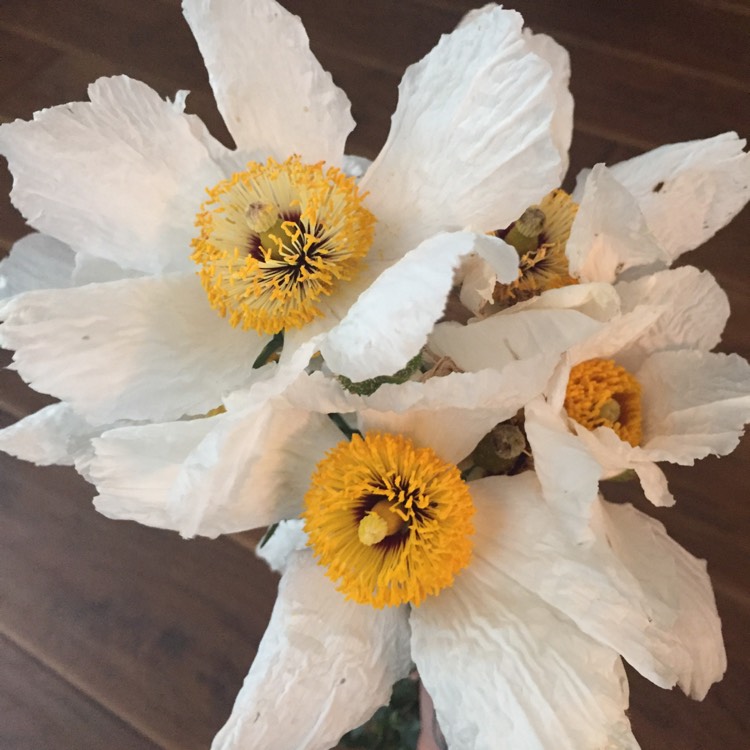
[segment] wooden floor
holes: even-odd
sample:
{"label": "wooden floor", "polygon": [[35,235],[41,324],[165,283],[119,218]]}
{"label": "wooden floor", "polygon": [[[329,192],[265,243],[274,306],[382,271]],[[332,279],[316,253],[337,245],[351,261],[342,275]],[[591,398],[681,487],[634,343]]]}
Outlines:
{"label": "wooden floor", "polygon": [[[206,748],[227,715],[270,615],[277,581],[240,541],[233,539],[181,541],[177,536],[99,517],[91,507],[92,488],[66,468],[39,468],[0,456],[0,750],[137,750]],[[729,129],[750,136],[750,5],[744,0],[520,0],[515,3],[533,29],[551,33],[571,50],[577,111],[571,172],[598,161],[617,161],[663,143],[709,136]],[[123,72],[148,82],[165,96],[183,87],[193,91],[188,106],[201,115],[218,136],[228,139],[215,111],[198,51],[180,14],[179,0],[0,0],[0,119],[28,118],[35,109],[85,97],[86,84],[99,76]],[[710,563],[730,661],[727,675],[701,705],[632,676],[632,720],[644,750],[745,750],[750,744],[749,703],[750,561],[749,440],[731,457],[669,472],[679,506],[657,514],[680,542]],[[304,17],[316,54],[350,96],[358,126],[349,143],[349,152],[373,156],[386,135],[400,73],[481,0],[288,0],[286,6]],[[712,271],[729,293],[733,314],[721,349],[750,355],[748,284],[750,213],[746,212],[688,260]],[[4,426],[47,402],[6,371],[0,372],[0,423]],[[11,180],[3,165],[0,171],[0,246],[3,252],[28,229],[6,200]]]}

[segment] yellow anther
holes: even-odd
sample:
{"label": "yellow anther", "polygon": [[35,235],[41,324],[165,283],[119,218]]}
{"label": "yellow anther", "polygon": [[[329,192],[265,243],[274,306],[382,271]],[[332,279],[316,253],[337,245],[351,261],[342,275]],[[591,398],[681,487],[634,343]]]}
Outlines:
{"label": "yellow anther", "polygon": [[603,420],[615,423],[619,418],[621,413],[621,409],[620,405],[616,399],[612,398],[602,404],[599,411],[599,415]]}
{"label": "yellow anther", "polygon": [[401,515],[393,510],[393,504],[386,500],[381,500],[371,509],[359,523],[358,532],[359,540],[368,547],[380,542],[402,529],[405,522]]}
{"label": "yellow anther", "polygon": [[252,202],[247,207],[245,211],[245,218],[248,226],[254,233],[259,234],[266,232],[278,221],[278,210],[272,203]]}
{"label": "yellow anther", "polygon": [[530,208],[505,232],[499,230],[496,234],[515,247],[519,254],[519,277],[509,284],[496,284],[493,294],[494,300],[499,306],[504,308],[542,293],[547,290],[579,283],[576,279],[570,276],[566,250],[566,246],[578,206],[565,191],[558,189],[546,195],[539,205]]}
{"label": "yellow anther", "polygon": [[567,385],[564,407],[570,417],[591,431],[599,427],[609,427],[623,440],[634,446],[640,445],[642,438],[641,389],[640,383],[631,373],[611,360],[597,358],[585,361],[572,368]]}
{"label": "yellow anther", "polygon": [[310,546],[329,577],[348,598],[377,607],[401,605],[408,602],[416,606],[425,598],[450,585],[456,575],[470,560],[473,506],[469,491],[456,466],[446,463],[429,448],[419,448],[403,436],[368,432],[363,438],[358,435],[338,445],[319,463],[306,496],[304,518]]}

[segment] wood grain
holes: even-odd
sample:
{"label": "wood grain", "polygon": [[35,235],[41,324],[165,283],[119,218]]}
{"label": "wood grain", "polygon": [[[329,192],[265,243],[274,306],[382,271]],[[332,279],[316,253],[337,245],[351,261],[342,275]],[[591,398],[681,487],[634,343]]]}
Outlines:
{"label": "wood grain", "polygon": [[[41,664],[13,642],[0,635],[0,662],[3,666],[3,674],[0,683],[0,747],[16,750],[37,750],[48,747],[71,748],[78,750],[100,750],[105,737],[107,750],[157,750],[159,746],[142,736],[130,725],[109,713],[101,704],[78,691],[70,682]],[[40,704],[45,707],[40,713]]]}
{"label": "wood grain", "polygon": [[[272,608],[276,579],[252,555],[252,537],[186,542],[171,534],[102,518],[91,508],[92,489],[69,468],[36,468],[0,455],[0,745],[3,750],[205,748],[227,716]],[[579,169],[601,161],[613,163],[660,144],[707,136],[729,128],[750,134],[750,5],[730,0],[518,0],[515,4],[535,30],[550,33],[570,48],[577,116],[568,187]],[[88,83],[103,75],[127,74],[145,80],[164,96],[189,88],[188,110],[198,113],[221,141],[231,142],[216,110],[195,42],[180,15],[180,0],[4,0],[0,5],[0,121],[30,117],[36,109],[85,98]],[[668,470],[678,507],[655,511],[632,486],[607,488],[613,499],[631,500],[663,521],[676,539],[697,555],[707,559],[715,584],[729,658],[729,672],[700,705],[631,674],[631,718],[644,750],[745,750],[748,744],[747,696],[750,692],[750,584],[750,508],[745,501],[750,443],[745,439],[733,456]],[[287,0],[286,7],[304,18],[315,54],[349,95],[358,126],[350,138],[348,151],[374,157],[385,139],[401,73],[482,0],[380,0],[375,4],[343,0]],[[747,293],[750,214],[747,210],[730,226],[683,260],[711,270],[728,292],[733,312],[720,349],[750,355],[750,297]],[[30,392],[11,371],[0,371],[0,426],[51,402],[48,397]],[[0,164],[0,254],[28,229],[7,200],[12,178]]]}

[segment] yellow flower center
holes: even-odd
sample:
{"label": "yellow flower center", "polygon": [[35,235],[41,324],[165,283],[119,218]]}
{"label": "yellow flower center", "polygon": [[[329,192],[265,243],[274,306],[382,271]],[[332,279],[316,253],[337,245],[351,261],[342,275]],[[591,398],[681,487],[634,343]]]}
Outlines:
{"label": "yellow flower center", "polygon": [[250,162],[246,169],[208,190],[209,198],[202,206],[196,222],[201,234],[194,241],[192,259],[201,266],[200,277],[212,306],[233,325],[273,335],[289,327],[302,327],[321,314],[319,300],[333,293],[338,282],[353,279],[372,243],[375,219],[363,205],[355,181],[333,166],[324,171],[322,164],[304,165],[296,155],[281,164],[270,158],[266,164]]}
{"label": "yellow flower center", "polygon": [[642,439],[641,386],[637,379],[623,367],[616,365],[612,360],[598,359],[586,360],[572,368],[567,386],[564,407],[570,417],[583,426],[590,430],[603,426],[611,428],[620,438],[634,446],[639,445]]}
{"label": "yellow flower center", "polygon": [[471,555],[472,518],[474,509],[469,491],[456,466],[443,461],[430,448],[418,448],[408,439],[400,435],[369,433],[363,437],[356,435],[335,447],[318,465],[305,499],[306,509],[303,515],[310,545],[330,578],[338,583],[338,589],[348,598],[377,607],[400,605],[408,602],[418,606],[426,596],[435,594],[451,584],[457,572],[467,565]]}
{"label": "yellow flower center", "polygon": [[511,283],[496,285],[493,295],[495,302],[504,308],[537,295],[546,290],[579,283],[576,279],[570,276],[568,262],[565,249],[578,206],[565,191],[558,189],[548,194],[538,206],[532,206],[512,225],[506,230],[499,230],[493,233],[515,247],[519,255],[519,277]]}

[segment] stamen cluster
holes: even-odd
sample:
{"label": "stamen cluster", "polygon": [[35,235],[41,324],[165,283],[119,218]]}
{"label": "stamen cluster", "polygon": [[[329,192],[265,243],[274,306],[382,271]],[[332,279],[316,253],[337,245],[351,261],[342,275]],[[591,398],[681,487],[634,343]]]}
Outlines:
{"label": "stamen cluster", "polygon": [[324,170],[322,163],[306,165],[295,155],[280,164],[270,157],[265,164],[250,162],[247,168],[208,190],[209,198],[202,206],[196,224],[200,229],[200,236],[194,240],[192,259],[201,266],[200,277],[212,306],[234,326],[254,329],[260,333],[275,334],[287,328],[304,326],[322,313],[318,303],[320,298],[333,294],[338,283],[353,279],[372,243],[375,219],[363,205],[355,181],[334,167]]}
{"label": "stamen cluster", "polygon": [[[364,437],[357,435],[335,447],[318,465],[305,500],[305,527],[311,547],[330,578],[338,583],[338,589],[348,598],[380,608],[408,603],[416,605],[452,583],[456,573],[468,564],[471,553],[472,518],[474,509],[469,491],[457,468],[439,458],[432,449],[416,447],[406,436],[368,432]],[[372,530],[379,525],[383,527],[377,534]]]}
{"label": "stamen cluster", "polygon": [[601,427],[609,427],[623,440],[637,447],[642,439],[641,392],[640,383],[631,373],[611,360],[598,358],[585,361],[572,368],[567,386],[564,407],[570,417],[583,426],[591,430]]}

